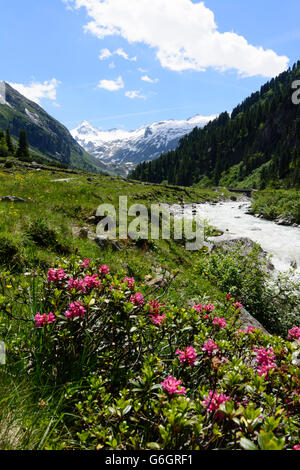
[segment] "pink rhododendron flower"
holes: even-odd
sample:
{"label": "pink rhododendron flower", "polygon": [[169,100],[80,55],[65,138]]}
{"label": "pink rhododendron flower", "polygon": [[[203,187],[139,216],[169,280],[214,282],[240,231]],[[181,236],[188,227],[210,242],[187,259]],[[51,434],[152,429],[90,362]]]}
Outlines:
{"label": "pink rhododendron flower", "polygon": [[237,301],[234,305],[236,309],[238,309],[242,307],[243,307],[242,303],[238,302]]}
{"label": "pink rhododendron flower", "polygon": [[208,397],[204,399],[203,404],[203,405],[207,407],[207,411],[210,412],[217,412],[216,418],[220,418],[224,415],[223,414],[219,409],[221,405],[230,400],[230,397],[225,395],[226,394],[218,394],[215,390],[215,392],[211,390]]}
{"label": "pink rhododendron flower", "polygon": [[130,278],[126,276],[123,281],[123,283],[127,283],[129,288],[133,287],[134,283],[135,285],[135,280],[134,278]]}
{"label": "pink rhododendron flower", "polygon": [[219,351],[219,347],[218,346],[212,339],[207,339],[209,340],[204,343],[202,350],[203,351],[207,352],[209,355],[213,355],[214,353]]}
{"label": "pink rhododendron flower", "polygon": [[40,327],[49,324],[53,323],[57,320],[51,311],[48,315],[46,314],[40,315],[40,313],[37,313],[35,316],[35,321],[36,327]]}
{"label": "pink rhododendron flower", "polygon": [[298,444],[294,446],[293,449],[293,450],[297,450],[300,451],[300,444]]}
{"label": "pink rhododendron flower", "polygon": [[157,315],[159,314],[161,305],[160,305],[158,301],[154,300],[153,300],[149,302],[149,308],[150,306],[149,312],[152,314]]}
{"label": "pink rhododendron flower", "polygon": [[75,301],[77,302],[72,302],[69,306],[67,311],[65,313],[66,318],[71,319],[75,318],[76,317],[84,317],[86,311],[85,309],[79,301]]}
{"label": "pink rhododendron flower", "polygon": [[144,301],[144,297],[141,293],[137,293],[133,295],[131,295],[130,300],[134,305],[139,305],[137,306],[143,305]]}
{"label": "pink rhododendron flower", "polygon": [[272,348],[267,349],[263,348],[254,348],[254,351],[258,353],[257,354],[256,360],[259,366],[257,370],[260,376],[264,376],[263,375],[267,376],[269,371],[274,369],[276,365],[272,360],[276,357]]}
{"label": "pink rhododendron flower", "polygon": [[177,379],[171,376],[170,376],[162,382],[161,383],[162,388],[169,393],[169,395],[177,394],[181,394],[185,395],[186,393],[186,391],[184,387],[180,387],[182,383],[181,380],[177,380]]}
{"label": "pink rhododendron flower", "polygon": [[110,272],[110,270],[108,266],[106,265],[99,265],[99,273],[104,275],[108,275]]}
{"label": "pink rhododendron flower", "polygon": [[154,325],[160,326],[163,322],[166,317],[166,315],[164,314],[162,315],[150,315],[150,316],[152,319]]}
{"label": "pink rhododendron flower", "polygon": [[212,323],[215,325],[219,326],[220,328],[228,326],[227,325],[226,320],[223,318],[214,318]]}
{"label": "pink rhododendron flower", "polygon": [[194,305],[192,308],[196,310],[197,312],[201,312],[203,309],[203,305],[201,304],[197,305]]}
{"label": "pink rhododendron flower", "polygon": [[214,305],[210,303],[210,304],[204,306],[204,310],[208,313],[211,313],[214,309],[215,311],[215,307]]}
{"label": "pink rhododendron flower", "polygon": [[54,282],[62,280],[66,278],[67,277],[63,269],[62,268],[56,269],[50,268],[47,275],[47,278],[49,282]]}
{"label": "pink rhododendron flower", "polygon": [[242,334],[242,333],[249,334],[253,333],[260,330],[252,326],[248,326],[247,329],[243,330],[243,329],[238,330],[235,334],[237,334],[235,335]]}
{"label": "pink rhododendron flower", "polygon": [[76,280],[72,278],[68,280],[68,291],[70,291],[73,289],[74,289],[78,292],[86,293],[86,282],[85,284],[84,280],[78,279]]}
{"label": "pink rhododendron flower", "polygon": [[188,346],[190,347],[186,347],[184,351],[182,351],[178,349],[175,353],[179,355],[180,362],[187,363],[192,366],[194,366],[195,363],[197,358],[197,354],[193,346]]}
{"label": "pink rhododendron flower", "polygon": [[81,268],[86,269],[88,268],[91,262],[91,260],[86,258],[85,257],[83,261],[80,265]]}
{"label": "pink rhododendron flower", "polygon": [[86,275],[83,281],[84,284],[87,288],[92,289],[96,287],[100,287],[101,283],[102,282],[98,279],[98,275],[96,274],[95,274],[91,276],[87,275],[87,277]]}
{"label": "pink rhododendron flower", "polygon": [[289,330],[288,335],[288,339],[293,340],[300,340],[300,328],[296,326]]}

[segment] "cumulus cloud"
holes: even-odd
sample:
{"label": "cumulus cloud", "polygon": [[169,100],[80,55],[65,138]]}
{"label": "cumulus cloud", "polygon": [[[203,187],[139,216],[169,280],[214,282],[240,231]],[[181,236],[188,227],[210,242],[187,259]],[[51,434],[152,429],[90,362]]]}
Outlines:
{"label": "cumulus cloud", "polygon": [[267,77],[275,76],[287,68],[289,60],[287,56],[279,56],[272,50],[249,44],[246,38],[233,32],[220,32],[216,24],[213,11],[206,7],[204,2],[194,3],[190,0],[128,0],[63,0],[70,6],[76,9],[85,7],[91,20],[85,26],[85,30],[102,39],[108,36],[119,35],[130,43],[143,43],[155,49],[157,57],[163,67],[176,71],[190,70],[203,71],[210,67],[222,71],[236,69],[241,76],[250,76],[261,75]]}
{"label": "cumulus cloud", "polygon": [[146,99],[146,96],[141,94],[139,91],[133,90],[131,91],[127,91],[125,92],[125,96],[131,99],[138,99],[136,98],[142,99]]}
{"label": "cumulus cloud", "polygon": [[37,82],[33,82],[29,85],[26,85],[18,83],[9,83],[11,86],[24,96],[35,103],[40,104],[41,99],[45,98],[51,100],[55,106],[60,106],[56,103],[56,99],[57,87],[62,83],[54,78],[49,81],[45,81],[42,83]]}
{"label": "cumulus cloud", "polygon": [[112,53],[109,49],[105,48],[104,50],[103,48],[100,52],[99,58],[101,61],[111,57],[113,55],[117,55],[129,61],[135,61],[138,59],[135,57],[130,58],[128,54],[121,48],[120,48],[113,52]]}
{"label": "cumulus cloud", "polygon": [[120,76],[115,80],[106,80],[104,79],[99,82],[98,87],[101,88],[105,89],[109,91],[117,91],[123,88],[124,88],[124,82],[121,76]]}
{"label": "cumulus cloud", "polygon": [[158,83],[159,79],[155,78],[157,79],[151,79],[149,76],[145,75],[141,77],[141,80],[146,82],[154,84],[154,83]]}

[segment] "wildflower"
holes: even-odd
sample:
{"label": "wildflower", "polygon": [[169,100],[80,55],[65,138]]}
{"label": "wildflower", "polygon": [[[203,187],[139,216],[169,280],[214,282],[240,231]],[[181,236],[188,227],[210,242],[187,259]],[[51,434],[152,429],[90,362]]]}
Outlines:
{"label": "wildflower", "polygon": [[47,275],[48,281],[51,282],[59,281],[64,279],[67,277],[63,269],[61,268],[57,269],[50,268]]}
{"label": "wildflower", "polygon": [[182,381],[175,378],[171,376],[170,376],[162,382],[161,383],[162,388],[169,393],[169,395],[177,394],[181,394],[185,395],[186,393],[186,391],[184,387],[180,387],[182,383]]}
{"label": "wildflower", "polygon": [[73,289],[74,289],[79,292],[86,293],[86,282],[85,284],[84,280],[74,280],[72,277],[68,282],[68,291],[70,291]]}
{"label": "wildflower", "polygon": [[215,306],[214,305],[210,303],[210,304],[204,306],[204,310],[208,313],[211,313],[215,308]]}
{"label": "wildflower", "polygon": [[53,323],[57,320],[51,311],[48,315],[46,314],[40,315],[42,314],[38,313],[35,316],[35,323],[36,327],[40,327],[49,324]]}
{"label": "wildflower", "polygon": [[208,353],[208,355],[213,355],[214,353],[219,351],[219,347],[218,346],[212,339],[208,339],[208,341],[204,343],[202,350]]}
{"label": "wildflower", "polygon": [[288,335],[288,339],[296,340],[300,340],[300,328],[296,326],[294,327],[290,330],[289,329]]}
{"label": "wildflower", "polygon": [[84,284],[87,288],[92,289],[96,287],[100,287],[101,283],[102,282],[98,279],[98,275],[96,274],[95,274],[91,276],[87,275],[87,277],[86,275],[83,281],[83,286]]}
{"label": "wildflower", "polygon": [[149,306],[150,308],[149,310],[151,314],[157,315],[159,314],[161,305],[160,305],[158,301],[154,300],[153,300],[149,302]]}
{"label": "wildflower", "polygon": [[154,325],[160,326],[163,322],[163,321],[166,317],[166,315],[164,314],[162,315],[150,315],[150,316],[152,319]]}
{"label": "wildflower", "polygon": [[190,366],[194,366],[195,363],[197,358],[197,354],[193,346],[188,346],[190,347],[186,347],[184,351],[177,350],[176,353],[177,354],[179,355],[180,362],[184,362],[183,363],[187,362]]}
{"label": "wildflower", "polygon": [[137,306],[143,305],[144,301],[144,297],[141,293],[137,293],[133,295],[131,295],[130,300],[134,305],[139,305]]}
{"label": "wildflower", "polygon": [[133,278],[125,277],[123,281],[123,283],[127,283],[127,284],[129,288],[133,287],[133,286],[135,283],[135,279]]}
{"label": "wildflower", "polygon": [[99,265],[99,273],[103,275],[108,275],[110,272],[110,270],[108,266],[106,265]]}
{"label": "wildflower", "polygon": [[294,446],[293,449],[293,450],[297,450],[300,451],[300,444],[298,444]]}
{"label": "wildflower", "polygon": [[242,303],[238,302],[237,301],[234,305],[236,309],[239,309],[243,307]]}
{"label": "wildflower", "polygon": [[85,257],[83,261],[80,265],[81,268],[86,269],[89,267],[91,260],[86,258]]}
{"label": "wildflower", "polygon": [[71,319],[75,318],[76,317],[84,317],[86,311],[85,309],[79,301],[75,301],[77,302],[72,302],[69,306],[67,311],[65,313],[66,318]]}
{"label": "wildflower", "polygon": [[269,372],[269,371],[274,369],[276,365],[272,360],[276,357],[272,348],[267,349],[263,348],[258,349],[254,347],[254,351],[258,353],[257,354],[256,360],[259,366],[257,370],[260,376],[267,376]]}
{"label": "wildflower", "polygon": [[235,333],[236,335],[244,333],[247,334],[249,334],[253,333],[260,330],[256,328],[250,325],[250,326],[246,327],[248,328],[244,330],[242,329],[239,330]]}
{"label": "wildflower", "polygon": [[198,312],[201,312],[203,308],[203,305],[201,304],[197,305],[194,305],[193,308],[194,309]]}
{"label": "wildflower", "polygon": [[220,406],[230,400],[230,397],[225,395],[225,394],[220,393],[219,395],[216,391],[211,390],[207,398],[206,397],[202,403],[202,404],[207,407],[207,411],[210,412],[217,413],[216,416],[217,419],[221,419],[223,417],[223,413],[219,410]]}
{"label": "wildflower", "polygon": [[230,300],[232,298],[230,294],[227,294],[226,296],[226,300]]}
{"label": "wildflower", "polygon": [[216,318],[218,317],[214,318],[213,322],[211,322],[215,325],[219,326],[220,328],[228,326],[227,325],[226,320],[223,318]]}

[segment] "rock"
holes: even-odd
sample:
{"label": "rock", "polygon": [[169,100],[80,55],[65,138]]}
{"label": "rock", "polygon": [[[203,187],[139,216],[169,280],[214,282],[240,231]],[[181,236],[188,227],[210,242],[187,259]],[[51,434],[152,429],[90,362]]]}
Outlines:
{"label": "rock", "polygon": [[31,201],[29,201],[19,197],[13,196],[5,196],[0,199],[4,202],[17,202],[26,203]]}
{"label": "rock", "polygon": [[144,279],[147,283],[148,282],[152,280],[153,279],[152,275],[148,274],[150,275],[146,275]]}
{"label": "rock", "polygon": [[230,200],[233,201],[237,201],[237,197],[235,196],[230,196]]}
{"label": "rock", "polygon": [[112,251],[121,251],[123,247],[122,246],[120,243],[114,240],[110,240],[105,238],[98,237],[94,239],[96,240],[95,241],[101,249],[106,249],[110,247],[114,250]]}
{"label": "rock", "polygon": [[240,308],[241,316],[240,318],[242,325],[243,328],[247,328],[248,326],[252,326],[255,328],[261,329],[263,332],[264,333],[269,335],[268,331],[262,326],[260,322],[253,317],[244,307],[242,307]]}
{"label": "rock", "polygon": [[291,267],[295,269],[297,269],[298,265],[297,266],[297,261],[296,260],[292,260],[290,264]]}

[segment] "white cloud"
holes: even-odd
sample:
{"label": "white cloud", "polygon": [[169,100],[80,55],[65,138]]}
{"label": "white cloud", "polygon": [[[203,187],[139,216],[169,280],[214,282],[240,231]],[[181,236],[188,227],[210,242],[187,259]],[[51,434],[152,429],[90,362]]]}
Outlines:
{"label": "white cloud", "polygon": [[102,39],[107,36],[118,35],[124,38],[130,43],[143,43],[155,49],[157,57],[163,67],[176,71],[191,70],[204,71],[209,67],[222,71],[236,69],[240,75],[245,76],[261,75],[267,77],[272,77],[286,69],[289,61],[287,57],[278,55],[270,49],[266,50],[262,47],[249,44],[245,38],[233,32],[220,32],[216,24],[213,11],[206,7],[204,2],[194,3],[190,0],[128,0],[68,0],[67,4],[76,8],[85,7],[91,20],[84,29]]}
{"label": "white cloud", "polygon": [[109,91],[117,91],[120,89],[124,88],[124,82],[121,76],[120,76],[115,80],[106,80],[104,79],[99,82],[98,87],[101,88],[105,89]]}
{"label": "white cloud", "polygon": [[113,52],[112,53],[109,49],[105,48],[106,49],[102,49],[100,52],[99,58],[101,61],[111,57],[113,55],[117,55],[129,61],[135,61],[138,59],[135,57],[130,58],[126,52],[121,48],[120,48]]}
{"label": "white cloud", "polygon": [[141,94],[140,91],[133,90],[131,91],[127,91],[125,92],[125,96],[131,99],[138,99],[136,98],[142,99],[146,99],[146,96]]}
{"label": "white cloud", "polygon": [[108,58],[112,56],[112,53],[108,50],[110,49],[105,48],[100,51],[99,58],[101,61]]}
{"label": "white cloud", "polygon": [[60,106],[56,103],[56,99],[57,87],[62,83],[54,78],[49,81],[45,81],[42,83],[37,82],[33,82],[29,85],[27,85],[16,83],[8,83],[16,90],[30,100],[40,105],[41,99],[45,98],[51,100],[55,106]]}
{"label": "white cloud", "polygon": [[159,79],[155,78],[157,79],[151,79],[149,76],[145,75],[141,77],[141,80],[146,82],[154,84],[154,83],[158,83]]}

